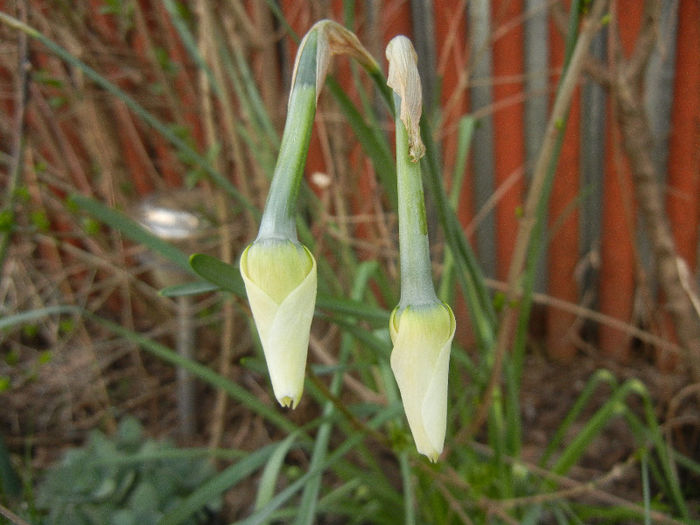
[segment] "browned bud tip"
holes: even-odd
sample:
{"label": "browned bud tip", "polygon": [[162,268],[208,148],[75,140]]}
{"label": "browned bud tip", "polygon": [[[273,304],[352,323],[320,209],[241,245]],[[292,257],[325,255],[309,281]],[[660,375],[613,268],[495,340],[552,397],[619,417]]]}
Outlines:
{"label": "browned bud tip", "polygon": [[362,44],[354,33],[336,22],[324,19],[314,24],[306,34],[300,45],[295,62],[292,79],[293,86],[297,75],[299,62],[308,38],[313,31],[317,32],[316,75],[316,94],[317,100],[326,77],[331,58],[335,55],[346,54],[354,58],[366,69],[370,71],[377,71],[379,67],[375,60]]}
{"label": "browned bud tip", "polygon": [[425,148],[420,135],[420,119],[422,111],[422,93],[419,73],[417,67],[417,56],[410,40],[402,34],[393,38],[386,47],[386,56],[389,63],[389,71],[387,83],[401,99],[400,118],[407,130],[409,145],[409,154],[413,162],[417,162],[425,153]]}

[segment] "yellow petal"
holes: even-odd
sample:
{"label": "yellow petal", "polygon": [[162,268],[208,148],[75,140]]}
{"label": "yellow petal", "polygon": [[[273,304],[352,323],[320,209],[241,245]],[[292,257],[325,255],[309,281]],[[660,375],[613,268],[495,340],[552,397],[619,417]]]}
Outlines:
{"label": "yellow petal", "polygon": [[246,249],[241,260],[241,269],[249,280],[253,282],[264,291],[278,304],[294,289],[299,285],[309,272],[313,264],[313,257],[304,246],[289,240],[264,240],[255,242]]}

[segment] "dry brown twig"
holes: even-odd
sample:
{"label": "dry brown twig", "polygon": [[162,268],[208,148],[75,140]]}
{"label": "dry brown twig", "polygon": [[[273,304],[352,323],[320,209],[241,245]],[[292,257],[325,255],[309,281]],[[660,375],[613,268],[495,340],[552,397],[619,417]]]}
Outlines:
{"label": "dry brown twig", "polygon": [[[9,169],[8,167],[9,179],[5,192],[6,196],[6,203],[2,208],[2,212],[9,212],[11,216],[14,215],[14,206],[15,194],[23,167],[23,157],[26,121],[26,113],[30,81],[29,70],[31,66],[28,53],[28,36],[21,31],[18,36],[18,72],[16,84],[15,111],[13,128],[14,134]],[[1,276],[12,236],[12,230],[2,232],[0,240],[0,276]],[[26,22],[27,13],[26,2],[18,2],[19,18]]]}
{"label": "dry brown twig", "polygon": [[549,167],[554,154],[556,142],[560,132],[560,123],[564,118],[585,63],[591,41],[601,25],[601,19],[605,8],[608,4],[607,0],[597,0],[582,25],[576,45],[556,97],[543,139],[541,150],[534,168],[532,179],[526,200],[508,275],[508,290],[505,303],[507,305],[501,316],[494,351],[494,360],[491,375],[482,400],[468,430],[469,435],[474,435],[484,422],[490,408],[494,392],[500,382],[504,356],[511,338],[519,313],[519,300],[522,293],[521,282],[525,267],[530,240],[537,221],[537,208],[545,187]]}
{"label": "dry brown twig", "polygon": [[[499,500],[482,497],[477,501],[477,505],[481,508],[496,514],[501,518],[506,515],[507,509],[538,503],[543,503],[572,498],[589,497],[596,501],[643,513],[645,509],[600,487],[615,480],[627,469],[637,463],[638,457],[632,453],[623,463],[618,463],[598,478],[586,482],[578,481],[568,477],[555,474],[545,468],[518,458],[503,455],[503,460],[509,464],[521,466],[533,475],[554,483],[561,488],[552,492],[519,498]],[[443,474],[435,474],[461,490],[470,490],[469,485],[464,482],[461,475],[448,466]],[[659,511],[651,510],[649,514],[654,523],[674,525],[681,525],[681,522]],[[477,442],[472,442],[468,445],[483,455],[492,456],[496,453],[491,447]]]}
{"label": "dry brown twig", "polygon": [[684,356],[694,382],[700,382],[700,317],[694,306],[696,299],[685,285],[668,218],[665,209],[659,174],[652,157],[654,139],[646,117],[643,100],[644,72],[656,40],[656,29],[660,6],[659,0],[645,0],[643,24],[630,59],[624,60],[619,36],[616,31],[612,40],[616,57],[616,66],[610,73],[610,91],[617,108],[617,112],[622,138],[622,144],[630,164],[636,197],[655,259],[655,274],[667,301],[666,308],[673,320],[679,342],[684,351]]}
{"label": "dry brown twig", "polygon": [[[645,0],[642,26],[635,46],[629,58],[625,60],[619,33],[613,30],[612,40],[614,63],[609,67],[593,57],[589,57],[585,65],[586,73],[608,90],[612,97],[621,132],[623,148],[630,163],[635,194],[655,259],[656,278],[666,298],[666,309],[672,318],[683,355],[693,381],[700,383],[700,298],[695,290],[688,284],[687,267],[677,253],[664,205],[662,188],[659,182],[661,177],[651,156],[654,140],[648,124],[643,101],[644,77],[646,66],[656,42],[660,2],[656,0]],[[613,28],[617,27],[614,19]]]}
{"label": "dry brown twig", "polygon": [[[593,321],[601,325],[606,325],[626,333],[642,342],[646,343],[673,353],[678,354],[682,353],[682,348],[676,344],[672,342],[657,336],[650,332],[636,327],[632,324],[623,321],[611,316],[581,305],[563,300],[543,293],[534,292],[531,297],[535,303],[546,305],[573,314],[582,319]],[[491,279],[484,280],[488,286],[492,288],[503,292],[507,291],[508,287],[507,283]]]}
{"label": "dry brown twig", "polygon": [[0,515],[5,517],[11,524],[16,525],[32,525],[22,518],[12,512],[12,511],[0,504]]}

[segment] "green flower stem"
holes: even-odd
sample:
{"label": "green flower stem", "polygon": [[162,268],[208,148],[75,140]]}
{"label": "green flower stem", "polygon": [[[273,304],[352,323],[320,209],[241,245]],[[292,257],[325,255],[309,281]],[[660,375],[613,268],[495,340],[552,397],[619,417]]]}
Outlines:
{"label": "green flower stem", "polygon": [[277,162],[275,168],[271,185],[261,222],[258,239],[282,239],[297,240],[295,216],[296,202],[306,160],[316,108],[317,32],[313,31],[308,36],[303,48],[288,105],[288,112]]}
{"label": "green flower stem", "polygon": [[400,310],[410,305],[415,306],[435,303],[439,302],[433,284],[421,173],[420,162],[411,160],[409,154],[408,133],[399,116],[400,112],[401,98],[395,94],[394,99],[396,109],[396,144],[400,255],[401,287]]}

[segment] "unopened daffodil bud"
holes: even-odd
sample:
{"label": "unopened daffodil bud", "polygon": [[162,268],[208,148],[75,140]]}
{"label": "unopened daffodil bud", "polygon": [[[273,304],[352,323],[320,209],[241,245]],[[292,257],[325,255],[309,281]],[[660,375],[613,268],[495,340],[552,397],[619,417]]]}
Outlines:
{"label": "unopened daffodil bud", "polygon": [[432,304],[419,306],[410,306],[401,310],[397,307],[392,313],[390,321],[390,333],[393,345],[391,356],[391,367],[398,385],[406,415],[418,452],[436,462],[443,449],[446,429],[448,376],[451,345],[456,325],[454,315],[447,304],[437,302]]}
{"label": "unopened daffodil bud", "polygon": [[395,119],[401,284],[401,299],[390,319],[390,333],[393,344],[391,367],[398,385],[410,429],[419,452],[435,463],[443,449],[446,431],[449,363],[451,345],[457,325],[451,308],[437,298],[433,283],[421,174],[420,159],[425,152],[419,125],[422,109],[422,98],[416,61],[417,57],[410,40],[399,35],[388,44],[386,54],[389,64],[389,85],[393,90],[397,114]]}
{"label": "unopened daffodil bud", "polygon": [[354,34],[335,22],[324,20],[315,24],[307,33],[299,46],[294,67],[286,121],[278,155],[257,238],[244,252],[241,258],[240,267],[254,320],[259,333],[275,396],[281,405],[294,408],[298,405],[302,394],[311,323],[315,305],[317,281],[315,258],[298,240],[296,222],[296,201],[300,190],[318,98],[326,77],[331,57],[338,54],[348,54],[354,58],[375,78],[381,77],[379,67]]}
{"label": "unopened daffodil bud", "polygon": [[275,397],[282,406],[294,408],[298,405],[303,389],[306,361],[310,330],[315,304],[317,286],[316,263],[312,254],[300,243],[285,239],[262,239],[256,241],[245,250],[241,258],[240,267],[253,317],[259,333]]}

